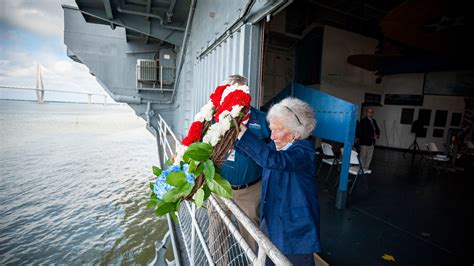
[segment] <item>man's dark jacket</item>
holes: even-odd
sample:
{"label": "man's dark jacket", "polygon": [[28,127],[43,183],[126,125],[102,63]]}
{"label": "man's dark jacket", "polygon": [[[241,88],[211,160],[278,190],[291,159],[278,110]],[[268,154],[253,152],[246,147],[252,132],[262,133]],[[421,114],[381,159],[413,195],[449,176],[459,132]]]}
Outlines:
{"label": "man's dark jacket", "polygon": [[364,117],[360,122],[356,134],[360,141],[360,145],[364,145],[369,146],[374,145],[375,141],[375,134],[379,136],[380,132],[379,128],[375,119],[372,119],[373,125],[369,119],[370,118]]}

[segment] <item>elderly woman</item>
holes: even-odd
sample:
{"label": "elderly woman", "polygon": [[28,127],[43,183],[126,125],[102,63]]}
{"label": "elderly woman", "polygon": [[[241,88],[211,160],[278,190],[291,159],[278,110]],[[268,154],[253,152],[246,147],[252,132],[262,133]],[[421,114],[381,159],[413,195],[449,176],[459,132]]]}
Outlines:
{"label": "elderly woman", "polygon": [[298,99],[292,98],[287,98],[273,106],[269,111],[267,117],[271,131],[271,144],[265,144],[251,132],[242,128],[236,147],[257,162],[263,169],[262,178],[260,228],[271,240],[289,259],[294,265],[315,265],[312,253],[320,251],[320,226],[319,205],[315,181],[316,171],[316,158],[314,144],[308,139],[316,125],[315,114],[308,104]]}

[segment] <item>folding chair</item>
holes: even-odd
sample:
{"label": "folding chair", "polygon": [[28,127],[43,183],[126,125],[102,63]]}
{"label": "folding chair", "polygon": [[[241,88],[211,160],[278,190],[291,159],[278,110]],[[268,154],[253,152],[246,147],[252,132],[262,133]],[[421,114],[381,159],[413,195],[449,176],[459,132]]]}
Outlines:
{"label": "folding chair", "polygon": [[323,163],[326,164],[330,165],[325,181],[327,183],[331,172],[333,167],[337,166],[342,163],[337,159],[337,158],[334,153],[331,145],[327,143],[323,142],[321,144],[323,155],[320,166],[317,173],[317,176],[319,176],[319,173],[322,167]]}
{"label": "folding chair", "polygon": [[[367,190],[369,189],[367,179],[366,181],[365,175],[373,173],[372,172],[372,170],[366,169],[365,170],[362,164],[361,166],[358,153],[352,149],[351,154],[350,161],[349,174],[355,176],[353,180],[352,185],[349,191],[349,194],[351,194],[356,184],[359,177],[360,175],[363,178],[367,188]],[[343,148],[341,148],[341,156],[343,153]]]}
{"label": "folding chair", "polygon": [[442,163],[443,165],[442,169],[443,168],[444,170],[446,166],[446,161],[447,163],[450,159],[445,155],[439,154],[436,154],[440,152],[438,149],[436,144],[432,142],[430,142],[426,144],[426,145],[428,153],[427,158],[431,163],[430,165],[437,171],[438,175],[441,173],[440,170],[441,168],[439,164]]}

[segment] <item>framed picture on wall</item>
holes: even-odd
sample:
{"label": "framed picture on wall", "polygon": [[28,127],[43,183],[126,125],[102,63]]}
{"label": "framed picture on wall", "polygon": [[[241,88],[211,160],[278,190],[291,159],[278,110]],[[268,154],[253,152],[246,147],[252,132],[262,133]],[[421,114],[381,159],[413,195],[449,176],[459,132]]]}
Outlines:
{"label": "framed picture on wall", "polygon": [[431,114],[431,110],[429,109],[419,109],[418,116],[418,120],[420,120],[422,124],[422,125],[427,126],[431,125],[430,124]]}
{"label": "framed picture on wall", "polygon": [[435,115],[434,126],[437,127],[445,127],[447,122],[448,111],[444,110],[436,110]]}
{"label": "framed picture on wall", "polygon": [[405,105],[418,106],[422,106],[423,104],[423,95],[418,95],[398,94],[385,94],[384,103],[386,105]]}
{"label": "framed picture on wall", "polygon": [[381,101],[382,97],[381,94],[365,93],[364,96],[364,104],[371,105],[381,105]]}
{"label": "framed picture on wall", "polygon": [[414,109],[412,108],[402,108],[400,123],[401,124],[406,124],[410,125],[413,123],[414,113]]}
{"label": "framed picture on wall", "polygon": [[458,113],[454,112],[455,113],[452,113],[450,126],[454,126],[456,127],[460,126],[461,123],[462,113]]}

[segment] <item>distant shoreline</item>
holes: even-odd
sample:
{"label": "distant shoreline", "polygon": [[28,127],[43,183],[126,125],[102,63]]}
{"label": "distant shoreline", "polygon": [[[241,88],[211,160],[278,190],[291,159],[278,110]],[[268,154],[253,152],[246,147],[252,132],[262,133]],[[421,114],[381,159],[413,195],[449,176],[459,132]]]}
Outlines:
{"label": "distant shoreline", "polygon": [[[117,106],[124,105],[126,104],[116,103],[108,103],[104,104],[104,103],[93,102],[89,103],[85,102],[80,102],[62,101],[44,101],[43,104],[56,103],[76,104],[93,105],[110,105]],[[2,98],[0,101],[5,101],[24,102],[37,103],[37,101],[35,100],[14,99],[8,99]]]}

